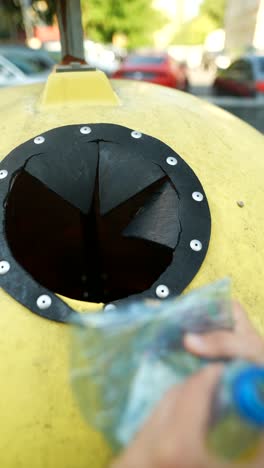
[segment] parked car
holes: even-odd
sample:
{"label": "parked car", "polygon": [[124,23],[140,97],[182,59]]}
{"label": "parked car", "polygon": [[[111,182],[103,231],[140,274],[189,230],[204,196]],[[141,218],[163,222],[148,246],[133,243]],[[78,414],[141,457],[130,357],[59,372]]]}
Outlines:
{"label": "parked car", "polygon": [[219,70],[213,84],[213,93],[216,95],[230,95],[248,97],[253,97],[261,95],[264,95],[264,56],[251,55],[235,60],[226,70]]}
{"label": "parked car", "polygon": [[0,87],[9,86],[15,86],[17,85],[45,81],[55,63],[44,50],[35,50],[22,46],[0,46]]}
{"label": "parked car", "polygon": [[175,60],[166,53],[136,53],[128,56],[120,67],[112,76],[114,78],[125,79],[129,79],[149,82],[182,90],[187,91],[189,85],[186,67],[184,64],[177,64]]}

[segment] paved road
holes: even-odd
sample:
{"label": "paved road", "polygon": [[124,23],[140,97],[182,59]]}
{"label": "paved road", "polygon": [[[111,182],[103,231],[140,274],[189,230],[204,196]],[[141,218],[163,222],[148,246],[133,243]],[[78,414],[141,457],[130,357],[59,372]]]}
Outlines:
{"label": "paved road", "polygon": [[189,73],[189,77],[191,88],[191,93],[192,93],[198,96],[204,97],[208,95],[211,95],[211,86],[214,80],[215,73],[211,71],[205,71],[201,69],[196,69],[194,70],[190,70]]}

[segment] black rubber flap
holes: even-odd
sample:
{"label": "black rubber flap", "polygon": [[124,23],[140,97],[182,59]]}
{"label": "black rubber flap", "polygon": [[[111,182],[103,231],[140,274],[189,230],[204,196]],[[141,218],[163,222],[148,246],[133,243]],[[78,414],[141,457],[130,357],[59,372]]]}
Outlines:
{"label": "black rubber flap", "polygon": [[177,244],[181,229],[179,218],[179,200],[175,189],[169,181],[167,181],[160,187],[156,191],[139,211],[131,222],[123,232],[123,235],[130,237],[141,238],[170,248],[174,250]]}
{"label": "black rubber flap", "polygon": [[110,143],[100,142],[99,147],[99,169],[100,211],[103,215],[140,192],[158,180],[164,177],[164,173],[161,168],[137,154],[137,149],[132,138],[129,145],[123,146],[117,143]]}
{"label": "black rubber flap", "polygon": [[[204,190],[198,178],[186,162],[171,148],[159,140],[128,128],[112,124],[83,124],[55,128],[26,142],[13,150],[0,164],[0,232],[1,262],[5,262],[0,279],[0,286],[18,301],[40,316],[66,323],[75,312],[55,295],[56,290],[42,285],[17,261],[9,245],[6,234],[6,212],[13,186],[19,187],[15,180],[21,172],[27,173],[25,180],[31,176],[30,185],[44,196],[46,188],[71,205],[71,210],[65,209],[63,216],[70,212],[72,217],[79,222],[79,231],[70,228],[66,222],[57,223],[65,231],[65,245],[69,245],[69,263],[74,255],[70,253],[71,242],[82,238],[82,229],[87,234],[83,236],[80,257],[72,265],[80,265],[87,269],[82,276],[84,296],[99,302],[101,292],[106,297],[111,297],[111,287],[119,288],[114,282],[123,282],[125,271],[130,269],[125,256],[131,245],[130,259],[131,263],[130,276],[131,284],[139,269],[143,280],[148,268],[155,267],[156,257],[160,257],[163,270],[156,280],[139,293],[131,291],[129,297],[124,297],[119,301],[120,296],[113,301],[117,304],[137,298],[158,298],[157,289],[162,284],[168,288],[168,296],[180,294],[197,273],[205,257],[209,243],[211,227],[210,211]],[[38,298],[43,295],[49,296],[52,300],[49,307],[39,309]],[[116,270],[112,278],[103,269],[116,263]],[[112,254],[105,240],[110,237],[113,247]],[[68,282],[67,272],[71,267],[65,263],[65,277]],[[93,271],[90,264],[92,256],[96,266]],[[85,239],[90,239],[88,251],[85,244]],[[101,278],[99,283],[94,285],[96,277]],[[19,218],[19,225],[23,227],[23,219]],[[146,250],[146,261],[141,257]],[[44,218],[39,225],[46,226]],[[51,255],[56,256],[56,247]],[[53,221],[57,217],[53,211]],[[55,280],[57,273],[52,271]],[[114,243],[116,234],[118,241]],[[56,266],[56,258],[52,265]],[[136,239],[135,245],[131,240]]]}
{"label": "black rubber flap", "polygon": [[52,136],[52,144],[49,144],[45,152],[38,156],[31,158],[27,163],[25,168],[27,172],[39,180],[45,185],[82,212],[86,214],[89,212],[93,196],[98,160],[98,143],[88,142],[65,129],[65,132],[54,133]]}

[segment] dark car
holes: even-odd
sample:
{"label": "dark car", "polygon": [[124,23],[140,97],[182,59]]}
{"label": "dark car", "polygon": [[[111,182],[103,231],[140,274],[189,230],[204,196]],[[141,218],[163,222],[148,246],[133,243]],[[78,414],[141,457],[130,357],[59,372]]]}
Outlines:
{"label": "dark car", "polygon": [[138,54],[133,54],[129,55],[122,65],[112,76],[113,78],[126,79],[145,81],[186,91],[188,90],[188,80],[186,68],[185,64],[177,64],[175,60],[166,53],[142,53]]}
{"label": "dark car", "polygon": [[264,56],[251,55],[243,57],[235,61],[225,70],[218,71],[217,76],[213,84],[213,91],[215,95],[229,95],[245,97],[254,97],[260,95],[264,95]]}

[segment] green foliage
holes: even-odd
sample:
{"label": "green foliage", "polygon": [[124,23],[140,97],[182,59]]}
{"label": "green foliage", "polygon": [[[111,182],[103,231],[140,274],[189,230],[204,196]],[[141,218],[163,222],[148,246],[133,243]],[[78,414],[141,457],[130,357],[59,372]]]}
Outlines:
{"label": "green foliage", "polygon": [[32,7],[35,12],[37,16],[41,20],[45,23],[49,25],[51,25],[53,22],[54,16],[56,12],[56,0],[47,0],[48,5],[48,9],[46,11],[42,11],[38,10],[37,5],[37,0],[32,0]]}
{"label": "green foliage", "polygon": [[226,7],[227,0],[204,0],[201,6],[200,11],[202,15],[206,15],[214,21],[216,28],[222,28],[224,24],[225,7]]}
{"label": "green foliage", "polygon": [[[1,13],[7,17],[9,16],[10,18],[15,20],[21,22],[22,17],[21,12],[21,8],[19,0],[0,0],[0,9]],[[53,18],[56,8],[56,0],[47,0],[48,7],[46,11],[40,11],[37,6],[38,0],[31,0],[32,7],[38,17],[46,23],[48,24],[52,24]]]}
{"label": "green foliage", "polygon": [[153,33],[165,24],[165,20],[161,14],[152,8],[152,0],[82,0],[83,21],[83,25],[85,33],[91,39],[105,43],[110,43],[114,34],[119,33],[125,34],[128,40],[128,46],[129,48],[152,44],[153,40]]}
{"label": "green foliage", "polygon": [[[136,47],[153,43],[153,33],[165,24],[165,18],[156,10],[152,8],[152,0],[81,0],[84,31],[88,38],[105,43],[110,43],[114,34],[119,33],[126,35],[128,42],[128,47]],[[22,25],[21,13],[18,0],[0,0],[0,12],[2,7],[3,26],[6,24],[6,16],[12,23],[14,28]],[[32,7],[38,17],[47,23],[51,24],[55,10],[56,0],[47,0],[49,9],[44,12],[38,11],[36,0],[32,0]],[[0,21],[0,37],[1,35],[1,19]]]}
{"label": "green foliage", "polygon": [[227,0],[204,0],[201,5],[199,15],[190,21],[185,23],[180,30],[176,34],[173,39],[173,44],[196,45],[203,44],[208,34],[214,30],[223,27],[224,23],[224,19],[226,3]]}
{"label": "green foliage", "polygon": [[175,36],[173,40],[173,44],[195,45],[199,44],[203,44],[205,40],[207,35],[212,31],[216,29],[214,21],[206,15],[201,15],[186,23],[183,26],[180,30]]}
{"label": "green foliage", "polygon": [[19,1],[5,0],[0,0],[0,8],[7,13],[11,14],[11,15],[15,13],[20,11]]}
{"label": "green foliage", "polygon": [[15,36],[18,29],[22,27],[22,20],[21,15],[20,8],[17,4],[12,1],[8,0],[0,0],[0,38],[7,39],[11,36]]}
{"label": "green foliage", "polygon": [[[11,37],[15,38],[17,31],[23,29],[23,23],[20,4],[19,0],[0,0],[0,38],[7,39]],[[48,9],[45,11],[39,11],[37,7],[37,0],[32,0],[32,7],[36,15],[36,18],[38,18],[47,24],[52,24],[52,23],[56,8],[56,0],[47,0],[48,5]]]}

